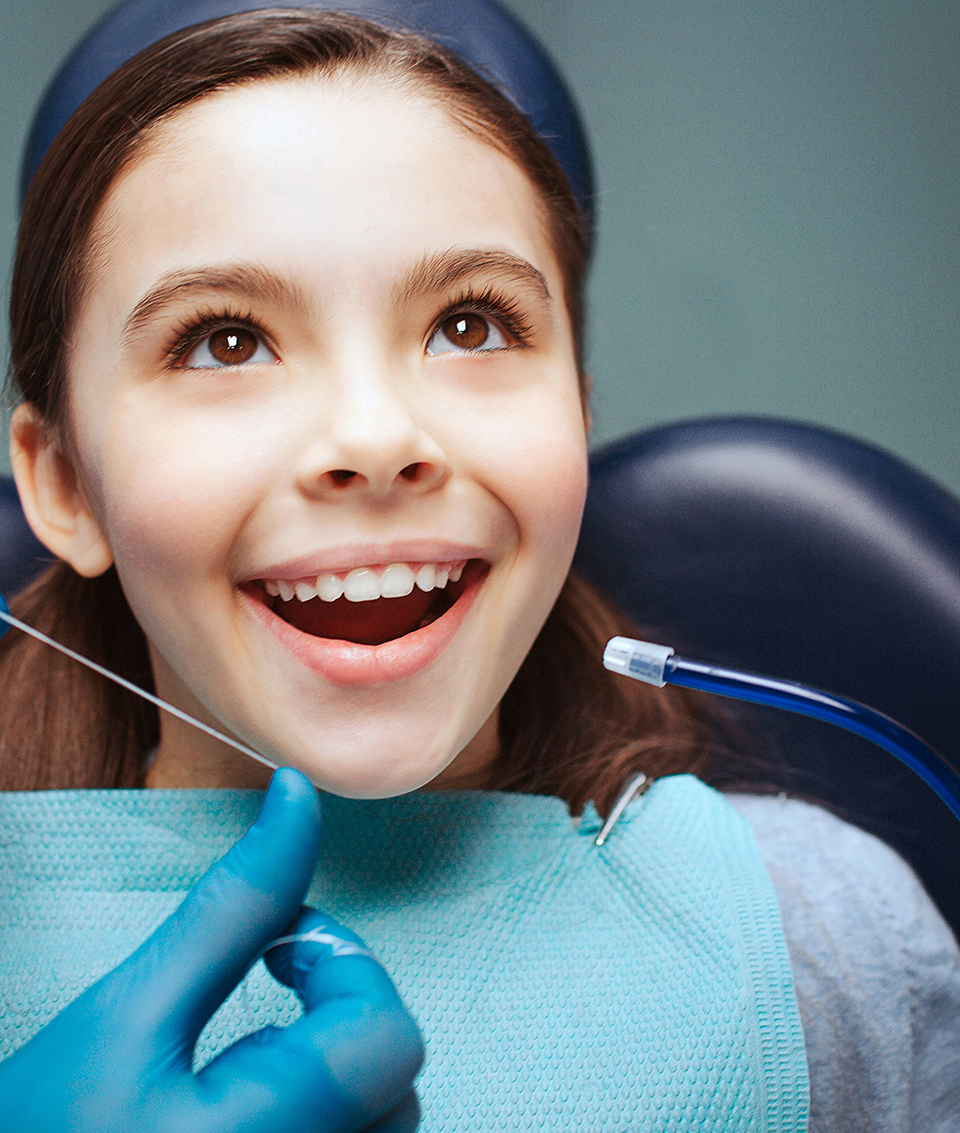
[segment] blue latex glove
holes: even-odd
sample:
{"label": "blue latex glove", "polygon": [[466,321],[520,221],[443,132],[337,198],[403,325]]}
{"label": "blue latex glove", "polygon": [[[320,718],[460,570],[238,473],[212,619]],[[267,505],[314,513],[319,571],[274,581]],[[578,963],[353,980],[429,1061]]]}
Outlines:
{"label": "blue latex glove", "polygon": [[289,943],[266,953],[271,971],[302,998],[306,1014],[288,1028],[269,1028],[238,1041],[195,1075],[191,1067],[194,1044],[207,1020],[242,978],[257,954],[278,936],[317,929],[359,944],[358,938],[321,913],[299,909],[314,870],[320,846],[320,809],[316,790],[298,771],[276,771],[257,819],[246,835],[198,881],[181,905],[134,954],[90,988],[0,1067],[0,1123],[6,1133],[337,1133],[373,1128],[380,1133],[407,1133],[418,1125],[418,1106],[410,1085],[424,1057],[421,1036],[386,974],[376,961],[362,954],[336,955],[328,944],[306,942]]}

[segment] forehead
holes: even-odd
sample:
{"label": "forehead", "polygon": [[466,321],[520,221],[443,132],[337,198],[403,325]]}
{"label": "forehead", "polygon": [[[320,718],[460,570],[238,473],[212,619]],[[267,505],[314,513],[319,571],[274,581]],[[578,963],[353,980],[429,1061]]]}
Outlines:
{"label": "forehead", "polygon": [[552,266],[541,202],[523,170],[499,150],[466,129],[436,99],[384,79],[344,75],[333,77],[306,76],[249,83],[202,98],[153,128],[136,157],[111,188],[97,217],[92,244],[93,276],[123,269],[135,288],[156,272],[181,268],[184,257],[212,261],[285,256],[291,269],[347,273],[365,258],[382,273],[398,270],[414,244],[430,252],[454,245],[502,247],[531,261],[542,271]]}

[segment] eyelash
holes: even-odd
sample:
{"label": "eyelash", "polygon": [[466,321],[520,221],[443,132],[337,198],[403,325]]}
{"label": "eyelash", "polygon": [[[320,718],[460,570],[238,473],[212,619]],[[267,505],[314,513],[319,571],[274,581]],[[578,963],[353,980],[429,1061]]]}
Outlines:
{"label": "eyelash", "polygon": [[453,302],[447,305],[434,322],[428,336],[428,341],[439,331],[445,321],[453,315],[467,313],[475,313],[489,318],[496,323],[521,347],[528,345],[533,333],[533,327],[521,310],[517,302],[491,287],[478,292],[468,289],[461,292]]}
{"label": "eyelash", "polygon": [[[212,333],[228,327],[241,327],[256,335],[269,347],[268,337],[249,311],[226,307],[202,309],[177,324],[172,330],[165,354],[169,364],[176,369],[190,352]],[[468,312],[482,315],[493,320],[520,346],[528,345],[534,329],[515,301],[491,287],[478,292],[466,289],[447,305],[434,322],[428,336],[428,341],[434,336],[448,318],[456,314]]]}
{"label": "eyelash", "polygon": [[185,357],[206,338],[218,330],[226,328],[243,328],[256,335],[271,350],[268,336],[249,312],[243,314],[239,309],[227,308],[216,309],[210,308],[200,310],[174,327],[171,333],[169,343],[164,352],[169,364],[175,368],[180,365]]}

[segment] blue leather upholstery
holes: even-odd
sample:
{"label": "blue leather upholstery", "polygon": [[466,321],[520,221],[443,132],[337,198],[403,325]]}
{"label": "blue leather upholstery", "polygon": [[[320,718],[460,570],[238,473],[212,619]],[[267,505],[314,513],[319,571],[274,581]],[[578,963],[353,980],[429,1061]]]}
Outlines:
{"label": "blue leather upholstery", "polygon": [[21,202],[46,149],[72,112],[103,79],[142,48],[179,29],[228,14],[267,8],[321,8],[351,12],[394,26],[420,32],[454,50],[471,67],[500,86],[530,120],[563,167],[592,230],[594,185],[590,152],[579,116],[567,87],[549,57],[519,21],[492,0],[341,0],[325,3],[320,0],[126,0],[107,13],[71,53],[52,80],[33,121],[21,170]]}
{"label": "blue leather upholstery", "polygon": [[[653,429],[610,445],[592,460],[590,492],[577,560],[580,569],[664,644],[673,645],[681,655],[804,682],[858,699],[909,726],[960,770],[960,501],[900,460],[860,441],[812,426],[751,417],[687,422]],[[783,783],[834,804],[848,817],[885,838],[911,861],[960,936],[960,825],[928,787],[888,754],[836,728],[769,710],[757,711],[787,770]]]}
{"label": "blue leather upholstery", "polygon": [[53,556],[35,537],[24,516],[17,491],[12,479],[0,476],[0,593],[8,598],[18,592],[47,565],[53,561]]}

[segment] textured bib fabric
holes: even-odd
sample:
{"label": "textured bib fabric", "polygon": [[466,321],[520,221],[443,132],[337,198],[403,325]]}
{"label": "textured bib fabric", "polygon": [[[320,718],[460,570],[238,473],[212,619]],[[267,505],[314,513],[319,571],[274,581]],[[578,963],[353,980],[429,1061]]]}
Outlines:
{"label": "textured bib fabric", "polygon": [[[600,820],[589,808],[577,828],[559,799],[493,793],[426,793],[379,801],[324,799],[324,849],[309,899],[358,931],[383,961],[424,1031],[429,1060],[418,1082],[424,1133],[507,1133],[511,1131],[797,1131],[806,1129],[808,1083],[803,1038],[775,896],[748,825],[723,798],[687,775],[657,781],[627,812],[603,848],[592,845]],[[260,791],[49,791],[0,795],[0,1010],[0,1057],[11,1053],[88,985],[123,959],[173,910],[199,875],[247,829],[259,808]],[[197,1050],[198,1065],[248,1031],[294,1020],[300,1005],[259,963],[207,1026]]]}

